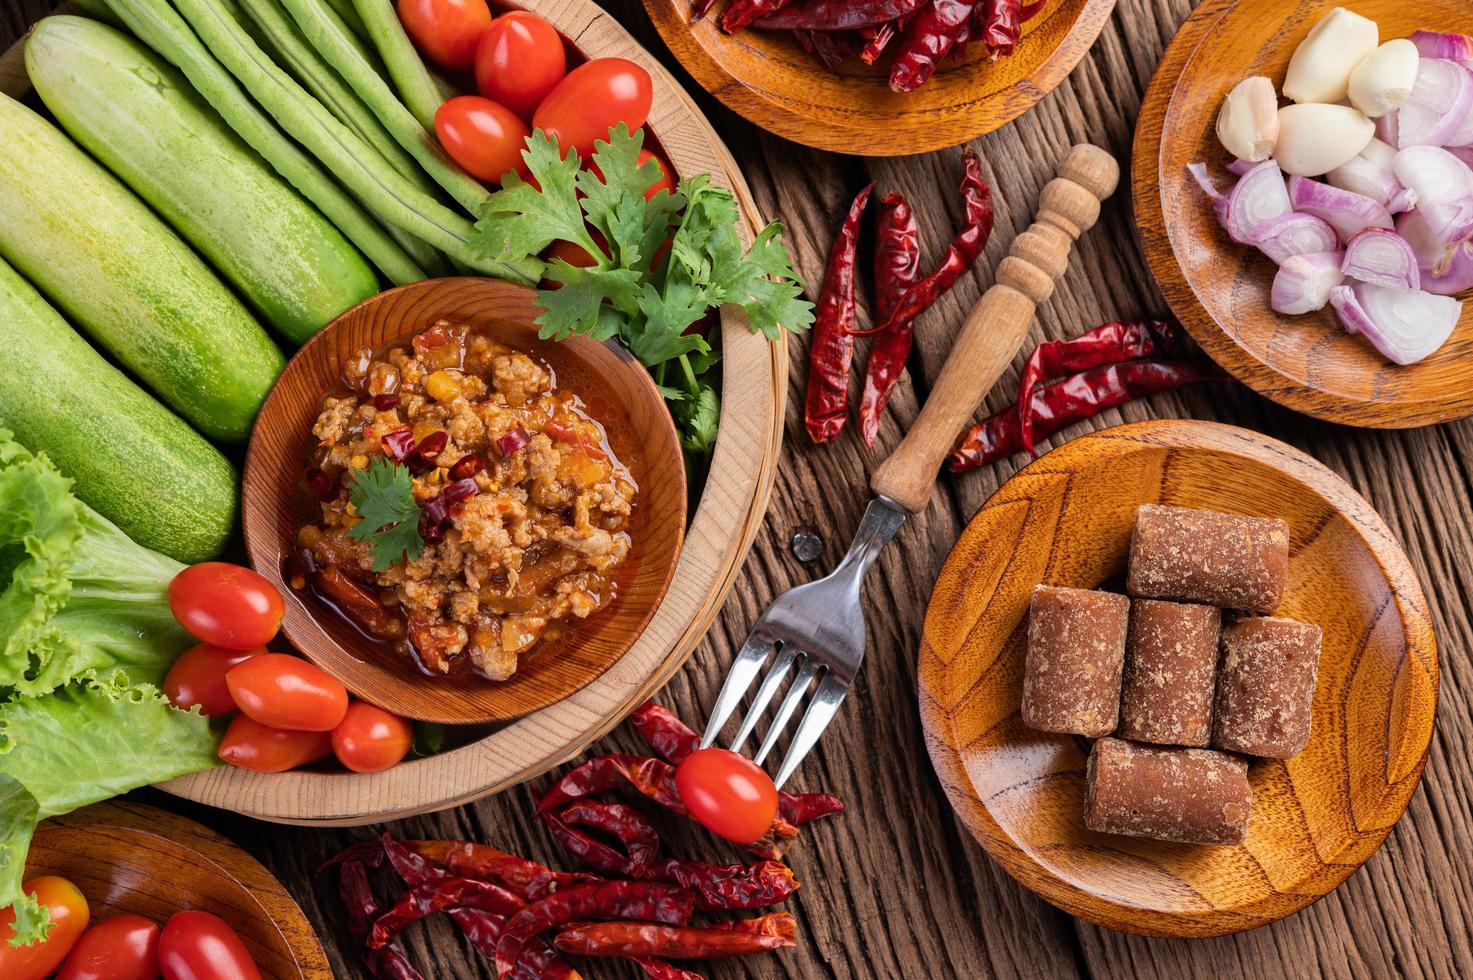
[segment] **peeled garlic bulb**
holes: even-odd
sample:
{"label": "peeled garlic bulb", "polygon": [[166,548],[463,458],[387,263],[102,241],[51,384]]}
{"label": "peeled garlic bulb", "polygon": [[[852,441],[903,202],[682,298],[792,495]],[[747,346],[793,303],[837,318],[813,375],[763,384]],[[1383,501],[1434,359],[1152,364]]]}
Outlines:
{"label": "peeled garlic bulb", "polygon": [[1226,97],[1219,114],[1216,126],[1217,135],[1223,146],[1239,160],[1258,163],[1273,155],[1279,131],[1277,94],[1271,81],[1267,77],[1257,76],[1242,80]]}
{"label": "peeled garlic bulb", "polygon": [[1374,139],[1375,125],[1358,110],[1347,106],[1318,104],[1288,105],[1278,111],[1279,131],[1275,157],[1282,170],[1288,174],[1309,177],[1321,176],[1344,165],[1359,154]]}
{"label": "peeled garlic bulb", "polygon": [[1289,64],[1283,87],[1284,96],[1297,103],[1336,103],[1346,98],[1352,70],[1368,55],[1375,51],[1379,42],[1379,31],[1375,22],[1338,6],[1318,22],[1295,51]]}
{"label": "peeled garlic bulb", "polygon": [[1420,57],[1416,44],[1407,39],[1396,39],[1387,42],[1365,57],[1350,74],[1348,92],[1351,103],[1369,118],[1378,118],[1399,107],[1408,97],[1417,79]]}

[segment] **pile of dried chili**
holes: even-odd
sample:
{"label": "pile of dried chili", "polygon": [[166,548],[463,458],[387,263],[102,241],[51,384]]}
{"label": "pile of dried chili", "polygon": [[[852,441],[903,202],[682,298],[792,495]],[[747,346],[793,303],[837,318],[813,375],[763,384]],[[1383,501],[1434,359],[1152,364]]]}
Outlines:
{"label": "pile of dried chili", "polygon": [[[866,64],[873,64],[890,46],[896,49],[889,73],[889,86],[896,92],[911,92],[928,80],[943,60],[962,61],[971,42],[980,41],[991,60],[1012,54],[1021,36],[1022,25],[1040,12],[1045,0],[1026,4],[1021,0],[730,0],[720,18],[721,29],[734,34],[746,28],[793,31],[801,44],[832,70],[857,53]],[[694,0],[692,20],[703,18],[715,5],[714,0]]]}
{"label": "pile of dried chili", "polygon": [[[804,823],[843,810],[841,802],[826,794],[782,794],[772,833],[751,848],[763,859],[753,864],[725,865],[660,856],[661,840],[651,821],[634,806],[593,796],[624,785],[672,812],[686,813],[674,789],[673,767],[698,747],[698,736],[667,710],[650,701],[636,711],[630,721],[661,758],[620,755],[597,756],[572,769],[553,784],[539,802],[538,813],[550,832],[588,871],[556,871],[537,862],[472,842],[399,840],[391,836],[355,845],[328,862],[340,866],[340,890],[352,935],[371,974],[381,980],[418,980],[421,976],[393,940],[401,930],[433,913],[445,911],[477,949],[495,963],[499,978],[571,980],[581,976],[562,955],[625,958],[658,980],[700,980],[699,975],[666,962],[666,958],[697,959],[740,955],[796,946],[796,921],[783,911],[693,925],[696,915],[763,910],[784,901],[799,887],[789,868],[776,859]],[[405,887],[387,908],[380,905],[368,876],[370,869],[392,870]]]}

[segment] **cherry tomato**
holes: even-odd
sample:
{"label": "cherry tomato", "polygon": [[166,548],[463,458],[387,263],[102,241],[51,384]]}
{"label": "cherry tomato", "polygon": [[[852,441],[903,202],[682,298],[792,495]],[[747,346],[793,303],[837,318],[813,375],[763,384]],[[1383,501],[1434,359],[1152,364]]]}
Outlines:
{"label": "cherry tomato", "polygon": [[569,72],[544,99],[533,115],[533,128],[543,130],[555,138],[563,151],[576,150],[584,160],[589,160],[595,140],[607,140],[610,129],[620,122],[625,123],[631,132],[644,125],[652,105],[652,83],[649,74],[641,67],[627,60],[618,58],[599,58],[591,60]]}
{"label": "cherry tomato", "polygon": [[555,240],[546,250],[545,255],[548,260],[560,259],[577,268],[588,268],[597,264],[595,257],[582,246],[575,243],[562,240]]}
{"label": "cherry tomato", "polygon": [[713,747],[695,751],[677,766],[675,779],[678,794],[694,818],[717,835],[740,844],[750,843],[762,837],[769,829],[777,812],[778,798],[776,787],[765,771],[748,759],[732,751]]}
{"label": "cherry tomato", "polygon": [[532,12],[514,11],[495,19],[481,37],[475,52],[475,81],[481,94],[506,107],[525,121],[530,121],[536,108],[566,74],[566,52],[561,37],[547,21]]}
{"label": "cherry tomato", "polygon": [[332,746],[337,757],[348,769],[358,772],[376,772],[390,768],[402,760],[409,750],[413,737],[412,727],[407,720],[369,703],[356,701],[350,705],[344,718],[331,734]]}
{"label": "cherry tomato", "polygon": [[327,732],[320,732],[276,729],[259,723],[242,713],[232,720],[221,741],[218,754],[222,760],[238,767],[260,772],[283,772],[327,757],[332,751],[331,735]]}
{"label": "cherry tomato", "polygon": [[525,123],[509,109],[489,99],[479,96],[465,95],[449,99],[440,106],[435,115],[435,129],[441,143],[452,159],[468,172],[482,181],[499,183],[507,172],[514,170],[526,175],[525,164],[521,156],[529,130]]}
{"label": "cherry tomato", "polygon": [[[656,194],[662,190],[673,193],[675,184],[670,175],[670,166],[656,153],[646,148],[640,150],[637,160],[638,166],[643,166],[646,161],[653,160],[659,169],[659,177],[646,189],[644,196],[647,201],[652,199]],[[600,180],[604,179],[601,169],[594,163],[590,161],[589,168]]]}
{"label": "cherry tomato", "polygon": [[486,0],[398,0],[397,10],[400,21],[420,52],[444,67],[457,71],[470,68],[474,62],[477,45],[482,35],[493,22]]}
{"label": "cherry tomato", "polygon": [[316,732],[329,731],[342,721],[348,705],[348,694],[343,684],[327,672],[305,660],[288,654],[267,652],[258,655],[228,670],[225,679],[231,697],[244,713],[257,722],[274,728]]}
{"label": "cherry tomato", "polygon": [[66,879],[55,876],[41,876],[26,882],[22,890],[36,899],[50,914],[52,924],[45,940],[20,947],[11,946],[10,941],[15,935],[13,906],[0,910],[0,976],[8,980],[41,980],[57,968],[70,951],[86,928],[89,916],[88,903],[76,886]]}
{"label": "cherry tomato", "polygon": [[226,922],[211,913],[196,910],[175,913],[164,926],[159,941],[159,964],[164,980],[260,980],[261,975],[241,938]]}
{"label": "cherry tomato", "polygon": [[168,601],[174,616],[185,629],[200,641],[229,649],[247,650],[263,646],[276,635],[285,611],[281,594],[267,579],[251,569],[223,562],[207,562],[189,567],[174,577],[168,588]]}
{"label": "cherry tomato", "polygon": [[57,975],[55,980],[156,980],[159,976],[159,925],[139,915],[121,915],[101,921],[82,934]]}
{"label": "cherry tomato", "polygon": [[171,667],[164,681],[163,691],[173,705],[186,710],[198,704],[205,716],[216,717],[234,712],[237,706],[229,691],[225,678],[226,671],[248,659],[266,652],[264,647],[247,650],[232,650],[205,643],[200,643],[186,651]]}

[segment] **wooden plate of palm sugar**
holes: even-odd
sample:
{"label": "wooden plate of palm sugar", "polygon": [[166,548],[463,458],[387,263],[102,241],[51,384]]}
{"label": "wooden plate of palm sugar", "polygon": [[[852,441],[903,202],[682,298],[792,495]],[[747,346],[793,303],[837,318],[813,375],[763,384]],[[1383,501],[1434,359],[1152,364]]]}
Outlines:
{"label": "wooden plate of palm sugar", "polygon": [[[1208,937],[1252,929],[1293,913],[1333,890],[1373,854],[1402,814],[1420,779],[1434,726],[1439,666],[1426,600],[1402,548],[1369,504],[1328,468],[1291,447],[1250,431],[1207,422],[1155,421],[1110,428],[1056,448],[1011,478],[974,517],[940,573],[927,613],[920,656],[919,698],[928,749],[950,802],[978,842],[1017,880],[1063,910],[1109,928],[1158,937]],[[1132,657],[1180,656],[1181,697],[1147,711],[1130,702]],[[1181,544],[1201,530],[1171,523],[1194,513],[1239,529],[1227,538],[1247,562],[1223,568],[1212,554],[1180,564]],[[1098,661],[1061,660],[1050,679],[1030,657],[1030,629],[1035,650],[1084,649]],[[1264,662],[1273,664],[1277,691],[1257,687]],[[1263,697],[1288,699],[1283,713],[1259,711]],[[1136,677],[1136,699],[1152,686]],[[1255,728],[1264,716],[1284,722]],[[1143,784],[1155,791],[1129,798]]]}

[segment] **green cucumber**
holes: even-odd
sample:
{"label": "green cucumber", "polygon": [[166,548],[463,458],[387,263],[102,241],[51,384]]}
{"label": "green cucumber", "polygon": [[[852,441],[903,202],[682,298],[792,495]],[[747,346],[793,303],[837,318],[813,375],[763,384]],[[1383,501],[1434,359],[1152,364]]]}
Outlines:
{"label": "green cucumber", "polygon": [[50,16],[39,22],[26,41],[25,60],[29,77],[45,105],[70,135],[148,203],[207,258],[268,323],[290,341],[301,344],[344,310],[378,292],[377,277],[365,260],[321,214],[303,200],[209,108],[177,70],[127,36],[103,24],[74,16]]}
{"label": "green cucumber", "polygon": [[244,441],[262,402],[284,365],[284,357],[249,312],[220,280],[147,206],[49,123],[16,101],[0,94],[0,254],[66,313],[70,318],[164,401],[211,439]]}
{"label": "green cucumber", "polygon": [[190,564],[219,556],[233,530],[237,503],[237,478],[230,463],[202,437],[93,350],[41,296],[5,262],[0,259],[0,323],[5,329],[5,342],[0,345],[0,427],[12,430],[17,440],[33,451],[44,451],[63,472],[74,479],[74,492],[140,544]]}

